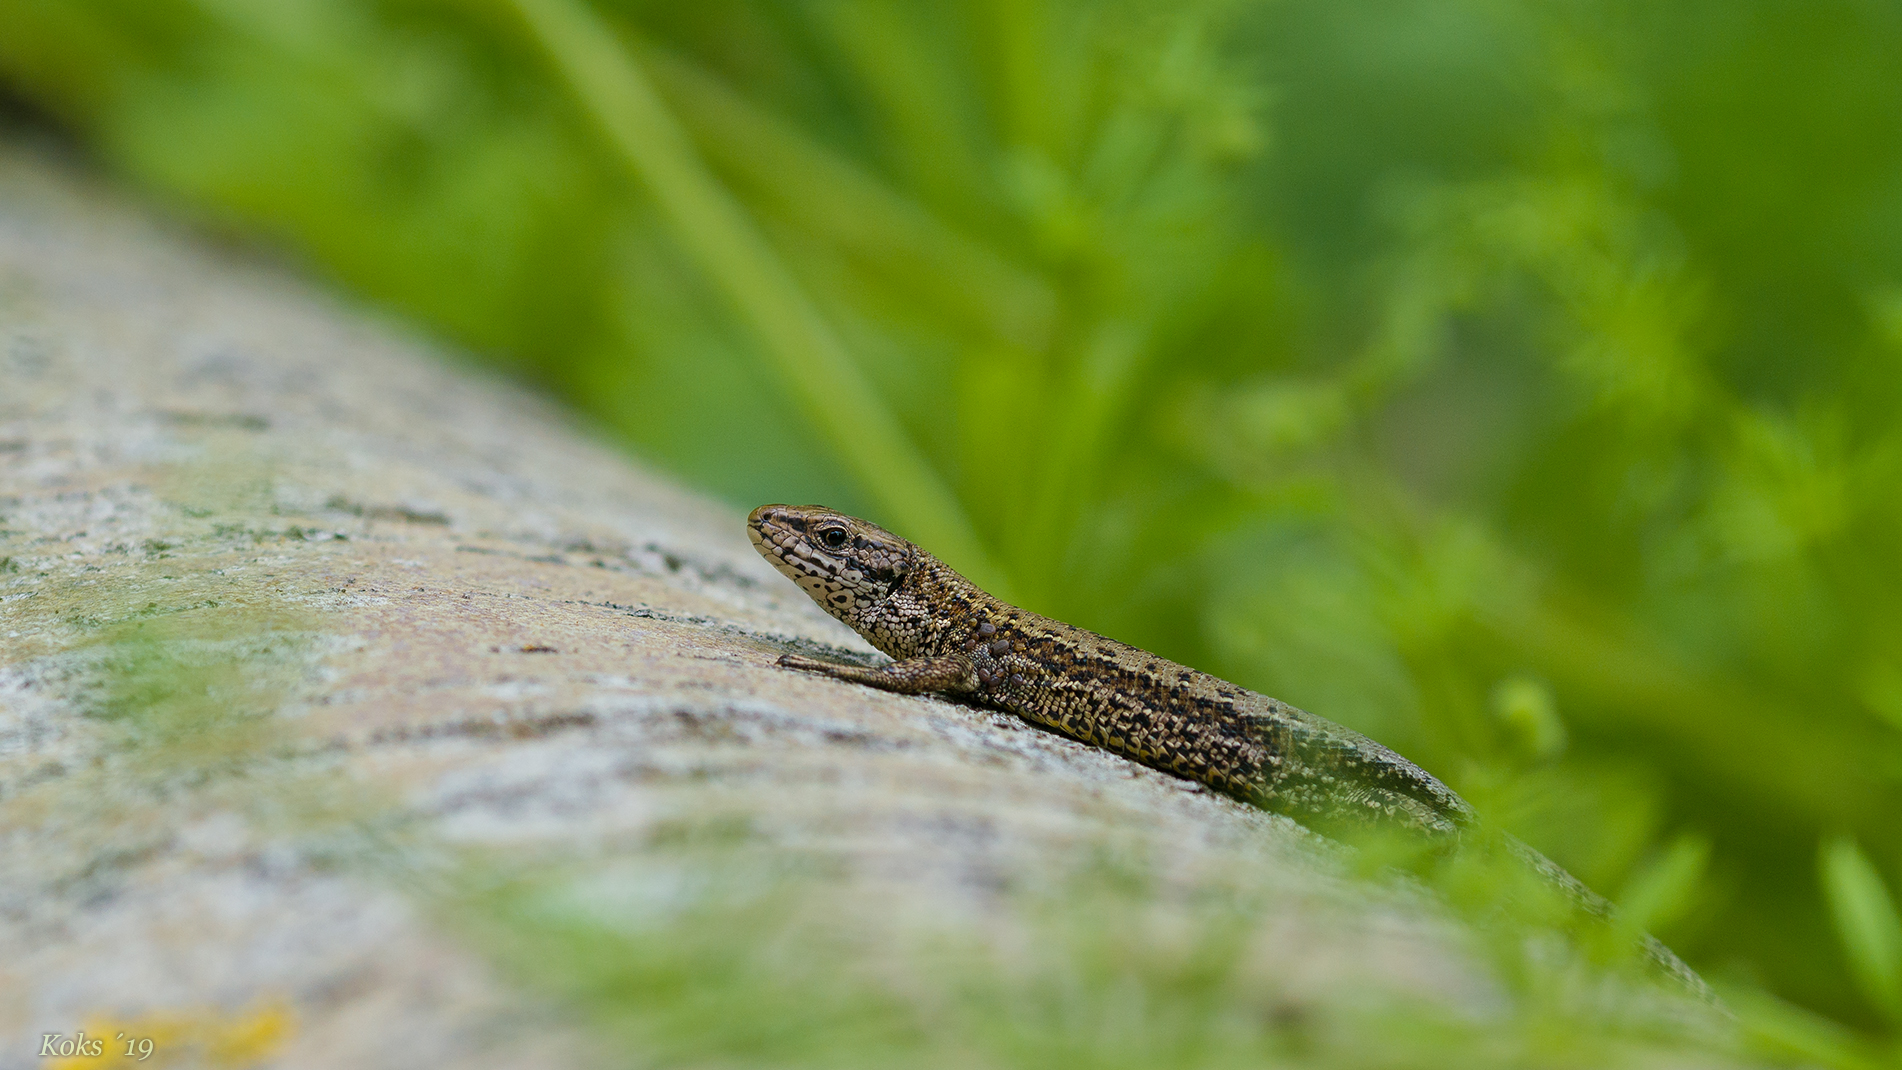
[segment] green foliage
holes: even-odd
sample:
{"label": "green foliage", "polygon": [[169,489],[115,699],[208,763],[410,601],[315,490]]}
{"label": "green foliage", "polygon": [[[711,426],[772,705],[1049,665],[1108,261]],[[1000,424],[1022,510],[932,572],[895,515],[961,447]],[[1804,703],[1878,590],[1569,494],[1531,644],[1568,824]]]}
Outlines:
{"label": "green foliage", "polygon": [[0,0],[0,77],[79,132],[104,160],[219,226],[269,240],[592,413],[639,452],[742,504],[811,499],[866,513],[1008,586],[1022,602],[1194,663],[1376,734],[1442,775],[1502,823],[1644,917],[1701,968],[1761,982],[1760,1034],[1812,1059],[1897,1029],[1871,894],[1902,853],[1902,432],[1902,97],[1902,25],[1888,8],[1839,0],[1546,5],[1492,0],[1161,4],[1119,0],[657,4],[616,0]]}

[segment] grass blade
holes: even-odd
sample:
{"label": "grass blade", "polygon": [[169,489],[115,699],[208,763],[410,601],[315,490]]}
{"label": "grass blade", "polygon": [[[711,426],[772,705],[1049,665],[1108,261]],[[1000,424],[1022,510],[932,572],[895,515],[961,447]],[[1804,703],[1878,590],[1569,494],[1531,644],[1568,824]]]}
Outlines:
{"label": "grass blade", "polygon": [[1824,841],[1819,852],[1819,876],[1840,940],[1864,996],[1893,1022],[1902,1026],[1902,918],[1878,870],[1851,837],[1839,836]]}
{"label": "grass blade", "polygon": [[1047,282],[959,231],[863,169],[832,152],[789,123],[772,116],[710,74],[677,55],[652,47],[641,49],[640,58],[712,163],[751,198],[868,266],[868,273],[913,301],[934,307],[948,320],[989,342],[1032,351],[1044,349],[1055,329],[1058,299]]}
{"label": "grass blade", "polygon": [[967,573],[974,581],[997,590],[1004,581],[949,487],[919,451],[747,213],[703,163],[633,55],[619,45],[609,27],[577,0],[512,0],[514,8],[605,135],[612,149],[647,186],[682,246],[750,326],[806,419],[897,527]]}

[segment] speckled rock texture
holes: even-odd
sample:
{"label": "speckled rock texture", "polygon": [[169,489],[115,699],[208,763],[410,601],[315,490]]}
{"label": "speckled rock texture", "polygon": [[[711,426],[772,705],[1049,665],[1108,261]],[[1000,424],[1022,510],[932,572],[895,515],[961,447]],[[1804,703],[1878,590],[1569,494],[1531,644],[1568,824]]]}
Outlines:
{"label": "speckled rock texture", "polygon": [[743,849],[824,855],[839,915],[854,925],[984,926],[1000,896],[1066,875],[1106,844],[1142,853],[1166,879],[1159,898],[1239,883],[1276,904],[1253,937],[1286,989],[1390,985],[1477,1007],[1496,997],[1450,921],[1340,877],[1336,850],[1291,824],[968,704],[885,694],[774,667],[779,653],[878,657],[753,554],[739,509],[688,493],[583,434],[555,408],[275,269],[167,230],[29,152],[0,150],[0,1067],[38,1066],[42,1033],[197,1035],[207,1064],[335,1067],[572,1065],[593,1041],[557,1007],[521,990],[417,892],[431,859],[476,850],[496,861],[558,859],[616,880],[639,871],[657,831],[734,814],[751,831]]}

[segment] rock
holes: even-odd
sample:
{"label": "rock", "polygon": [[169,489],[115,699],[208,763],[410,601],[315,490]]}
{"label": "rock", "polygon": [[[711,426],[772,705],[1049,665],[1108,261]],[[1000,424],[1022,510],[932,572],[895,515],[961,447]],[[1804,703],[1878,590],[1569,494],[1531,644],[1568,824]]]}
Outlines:
{"label": "rock", "polygon": [[[483,913],[498,889],[551,880],[529,903],[572,902],[606,934],[679,932],[733,895],[798,887],[806,918],[888,958],[947,934],[1035,956],[1042,909],[1087,904],[1106,872],[1135,873],[1140,930],[1106,936],[1155,949],[1206,931],[1210,896],[1242,904],[1243,980],[1286,1017],[1345,993],[1386,993],[1484,1017],[1501,998],[1461,928],[1423,896],[1346,879],[1338,850],[1294,825],[999,715],[952,701],[889,695],[775,668],[782,651],[865,659],[879,656],[757,559],[744,534],[743,511],[684,491],[581,433],[559,410],[275,269],[166,230],[17,147],[0,155],[0,1057],[0,1063],[35,1066],[44,1034],[145,1037],[218,1066],[552,1066],[603,1051],[602,1012],[563,986],[575,976],[511,910]],[[733,931],[742,947],[793,930]]]}

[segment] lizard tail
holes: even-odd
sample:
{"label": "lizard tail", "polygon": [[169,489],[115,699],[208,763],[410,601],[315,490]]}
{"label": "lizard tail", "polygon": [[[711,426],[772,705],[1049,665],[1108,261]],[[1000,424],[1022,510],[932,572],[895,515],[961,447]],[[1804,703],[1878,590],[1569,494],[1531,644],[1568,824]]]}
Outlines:
{"label": "lizard tail", "polygon": [[[1616,907],[1559,865],[1510,834],[1499,833],[1500,838],[1510,855],[1557,889],[1581,912],[1609,924],[1618,924]],[[1639,948],[1650,967],[1702,1002],[1728,1015],[1735,1016],[1707,982],[1667,946],[1649,933],[1640,933]]]}

